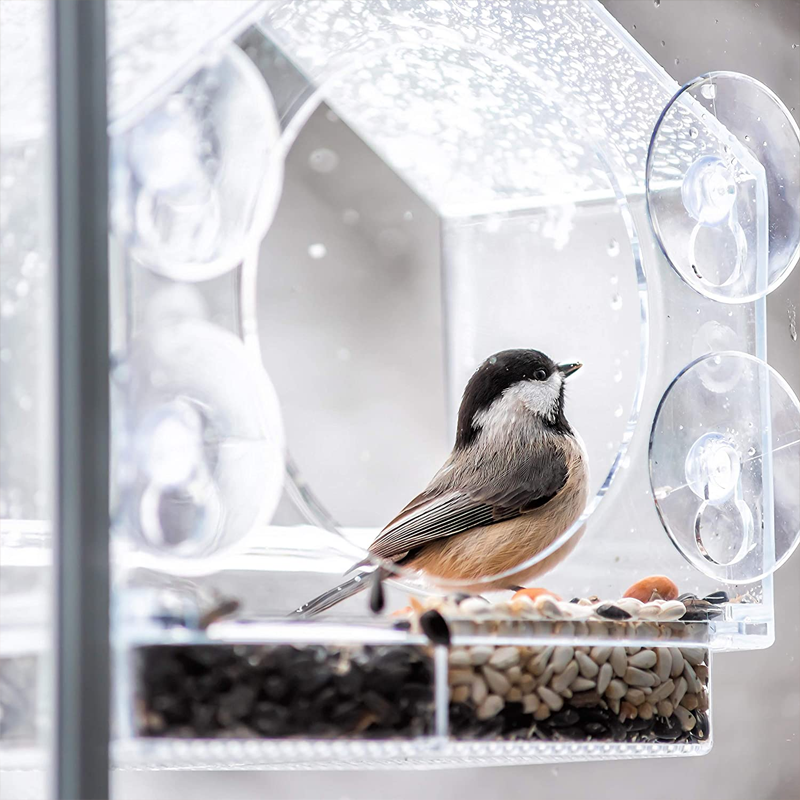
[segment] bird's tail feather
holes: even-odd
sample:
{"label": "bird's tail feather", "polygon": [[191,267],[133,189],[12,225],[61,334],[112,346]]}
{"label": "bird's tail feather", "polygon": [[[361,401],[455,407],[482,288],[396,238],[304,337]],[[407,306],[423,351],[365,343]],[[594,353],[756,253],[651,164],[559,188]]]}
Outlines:
{"label": "bird's tail feather", "polygon": [[305,618],[313,616],[327,610],[335,605],[367,588],[370,583],[368,579],[370,572],[363,571],[334,588],[323,593],[304,604],[289,614],[289,617],[296,617]]}

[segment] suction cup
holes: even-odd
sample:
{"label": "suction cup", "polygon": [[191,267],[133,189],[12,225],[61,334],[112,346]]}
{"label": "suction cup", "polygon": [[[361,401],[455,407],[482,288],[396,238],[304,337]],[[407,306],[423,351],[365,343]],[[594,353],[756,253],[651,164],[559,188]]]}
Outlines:
{"label": "suction cup", "polygon": [[703,295],[725,303],[748,302],[770,293],[788,276],[800,255],[800,131],[785,105],[766,86],[747,76],[730,72],[715,72],[699,77],[681,89],[663,111],[651,138],[646,171],[646,195],[652,227],[665,255],[681,277]]}
{"label": "suction cup", "polygon": [[762,361],[747,354],[732,351],[709,354],[692,363],[674,380],[659,405],[650,435],[650,477],[656,505],[665,529],[682,554],[702,572],[727,583],[751,583],[773,572],[796,549],[800,535],[800,402],[780,375]]}

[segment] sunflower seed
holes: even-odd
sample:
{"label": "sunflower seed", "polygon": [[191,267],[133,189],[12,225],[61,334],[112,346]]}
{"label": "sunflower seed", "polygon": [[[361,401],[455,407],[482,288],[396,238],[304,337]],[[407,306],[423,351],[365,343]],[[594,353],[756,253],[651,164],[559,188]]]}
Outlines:
{"label": "sunflower seed", "polygon": [[656,654],[653,650],[645,649],[629,657],[628,662],[629,666],[635,667],[643,669],[648,669],[656,665],[657,658]]}
{"label": "sunflower seed", "polygon": [[476,712],[476,717],[480,720],[486,720],[495,716],[502,710],[505,704],[504,700],[496,694],[490,694],[478,708]]}
{"label": "sunflower seed", "polygon": [[577,677],[579,670],[577,662],[573,659],[563,671],[554,677],[550,684],[551,688],[556,692],[561,693],[568,689],[573,680]]}
{"label": "sunflower seed", "polygon": [[497,648],[488,661],[489,665],[499,670],[506,670],[518,664],[520,660],[520,654],[518,648],[511,646]]}
{"label": "sunflower seed", "polygon": [[634,667],[628,667],[625,672],[624,677],[625,682],[630,685],[639,687],[644,686],[652,687],[655,683],[656,679],[653,673]]}
{"label": "sunflower seed", "polygon": [[540,686],[537,691],[541,699],[551,711],[559,711],[563,706],[564,701],[562,697],[554,691],[544,686]]}
{"label": "sunflower seed", "polygon": [[624,648],[618,647],[614,647],[610,657],[610,662],[616,676],[620,678],[624,676],[627,669],[627,657]]}
{"label": "sunflower seed", "polygon": [[511,685],[507,678],[500,672],[487,665],[482,668],[483,674],[489,689],[495,694],[505,696],[511,687]]}
{"label": "sunflower seed", "polygon": [[597,692],[601,695],[605,692],[613,676],[613,669],[610,663],[604,663],[600,669],[597,680]]}
{"label": "sunflower seed", "polygon": [[680,722],[682,730],[686,731],[690,731],[695,727],[696,719],[693,714],[682,706],[677,706],[674,710],[674,714]]}
{"label": "sunflower seed", "polygon": [[560,646],[555,648],[550,664],[554,669],[556,673],[562,672],[573,659],[574,652],[574,648],[570,646]]}
{"label": "sunflower seed", "polygon": [[582,652],[575,652],[575,659],[579,665],[580,674],[585,678],[593,678],[599,673],[599,667],[589,656]]}
{"label": "sunflower seed", "polygon": [[661,683],[666,682],[670,675],[672,664],[672,657],[669,649],[662,647],[656,649],[657,660],[655,672]]}
{"label": "sunflower seed", "polygon": [[601,666],[607,662],[612,652],[612,648],[605,646],[596,646],[591,649],[590,654],[592,660],[600,666]]}

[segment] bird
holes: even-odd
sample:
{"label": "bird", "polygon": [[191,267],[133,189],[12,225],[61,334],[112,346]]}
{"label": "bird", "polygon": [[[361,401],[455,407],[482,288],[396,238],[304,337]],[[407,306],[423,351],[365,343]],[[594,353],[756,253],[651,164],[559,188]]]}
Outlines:
{"label": "bird", "polygon": [[370,586],[369,576],[386,574],[373,564],[382,560],[423,573],[435,583],[436,578],[462,582],[466,591],[513,589],[555,567],[573,550],[583,532],[582,527],[553,553],[514,574],[486,580],[523,564],[552,543],[580,517],[588,500],[588,458],[580,436],[570,425],[565,414],[565,380],[583,366],[580,362],[558,364],[539,350],[510,348],[488,357],[473,374],[465,387],[458,414],[455,442],[451,454],[423,491],[408,503],[397,516],[382,529],[368,549],[369,556],[347,571],[360,570],[354,577],[293,610],[290,617],[313,617]]}

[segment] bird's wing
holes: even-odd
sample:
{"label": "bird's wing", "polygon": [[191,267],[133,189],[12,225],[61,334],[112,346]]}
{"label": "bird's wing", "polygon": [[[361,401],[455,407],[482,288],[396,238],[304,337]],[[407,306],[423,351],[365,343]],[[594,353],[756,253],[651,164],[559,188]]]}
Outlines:
{"label": "bird's wing", "polygon": [[382,558],[395,558],[440,538],[452,536],[474,528],[512,519],[545,504],[554,497],[566,482],[568,470],[563,451],[555,446],[549,452],[542,448],[514,468],[488,482],[464,486],[440,494],[429,489],[410,502],[396,518],[386,526],[369,548],[371,553]]}

